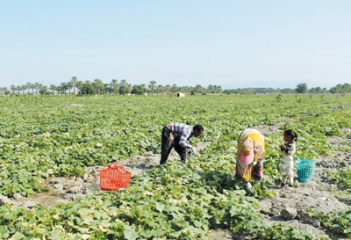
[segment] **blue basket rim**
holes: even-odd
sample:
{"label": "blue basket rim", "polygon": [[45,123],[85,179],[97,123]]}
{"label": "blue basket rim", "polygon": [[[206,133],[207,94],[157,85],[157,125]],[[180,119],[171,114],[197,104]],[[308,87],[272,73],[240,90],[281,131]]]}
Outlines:
{"label": "blue basket rim", "polygon": [[296,156],[294,157],[294,161],[316,161],[316,157],[315,157],[312,159],[300,158]]}

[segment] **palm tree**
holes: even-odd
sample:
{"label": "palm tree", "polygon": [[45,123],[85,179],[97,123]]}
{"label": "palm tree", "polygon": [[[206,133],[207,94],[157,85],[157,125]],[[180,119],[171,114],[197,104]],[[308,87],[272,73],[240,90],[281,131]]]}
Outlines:
{"label": "palm tree", "polygon": [[46,93],[48,91],[48,87],[43,85],[43,84],[40,83],[39,86],[39,92],[42,91],[44,90],[42,89],[46,89]]}
{"label": "palm tree", "polygon": [[76,85],[78,81],[78,78],[74,76],[73,76],[71,80],[72,85],[74,89],[75,94],[76,92]]}
{"label": "palm tree", "polygon": [[33,95],[34,92],[35,86],[35,85],[34,83],[30,85],[30,87]]}
{"label": "palm tree", "polygon": [[67,88],[68,88],[69,94],[70,96],[70,89],[74,87],[72,86],[74,86],[72,81],[70,81],[66,83]]}
{"label": "palm tree", "polygon": [[126,80],[124,79],[122,79],[120,85],[121,86],[127,86],[128,84]]}
{"label": "palm tree", "polygon": [[153,95],[155,89],[156,89],[157,86],[156,81],[153,80],[151,81],[150,82],[149,88],[151,91]]}
{"label": "palm tree", "polygon": [[66,94],[67,86],[68,85],[64,82],[62,83],[61,83],[60,87],[61,93]]}
{"label": "palm tree", "polygon": [[113,90],[113,92],[115,95],[117,91],[118,93],[118,80],[116,79],[112,79],[110,85]]}
{"label": "palm tree", "polygon": [[141,84],[140,86],[143,88],[145,94],[146,92],[147,94],[147,89],[146,84]]}
{"label": "palm tree", "polygon": [[105,86],[103,87],[105,90],[105,94],[111,93],[110,92],[111,88],[110,90],[109,85],[110,84],[102,84]]}
{"label": "palm tree", "polygon": [[78,90],[79,94],[80,93],[83,85],[83,82],[81,81],[77,81],[76,86]]}
{"label": "palm tree", "polygon": [[16,87],[17,93],[19,96],[19,91],[23,90],[22,89],[22,86],[18,86]]}
{"label": "palm tree", "polygon": [[161,94],[164,90],[164,89],[163,85],[158,85],[156,91],[157,89],[157,93],[158,95],[161,91]]}
{"label": "palm tree", "polygon": [[16,86],[15,85],[11,85],[10,88],[10,89],[12,92],[13,95],[15,90],[16,90]]}
{"label": "palm tree", "polygon": [[97,90],[97,94],[100,94],[101,89],[105,88],[104,87],[104,86],[103,82],[99,79],[95,79],[93,83],[93,84],[98,91]]}
{"label": "palm tree", "polygon": [[57,86],[53,84],[49,86],[51,87],[49,89],[52,91],[50,92],[55,92],[55,91],[57,88]]}
{"label": "palm tree", "polygon": [[130,93],[130,92],[132,88],[131,84],[130,84],[124,79],[122,79],[119,87],[119,94],[124,95]]}
{"label": "palm tree", "polygon": [[42,86],[44,85],[40,84],[40,89],[39,93],[44,94],[46,94],[48,91],[48,87],[46,86]]}
{"label": "palm tree", "polygon": [[37,82],[34,83],[34,88],[36,89],[36,93],[40,92],[38,90],[40,89],[41,85],[41,84]]}
{"label": "palm tree", "polygon": [[29,82],[27,82],[26,86],[27,90],[27,94],[29,94],[29,90],[31,86],[31,83]]}
{"label": "palm tree", "polygon": [[129,93],[130,91],[131,85],[124,79],[122,79],[119,86],[119,94],[124,95]]}

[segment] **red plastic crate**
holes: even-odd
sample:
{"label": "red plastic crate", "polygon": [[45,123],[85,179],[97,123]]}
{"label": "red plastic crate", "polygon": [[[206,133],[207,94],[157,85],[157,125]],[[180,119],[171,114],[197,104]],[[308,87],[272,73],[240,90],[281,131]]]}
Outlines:
{"label": "red plastic crate", "polygon": [[115,163],[108,165],[108,168],[100,170],[100,189],[103,190],[112,190],[117,191],[121,188],[127,188],[129,184],[131,177],[131,173],[125,170],[122,164]]}

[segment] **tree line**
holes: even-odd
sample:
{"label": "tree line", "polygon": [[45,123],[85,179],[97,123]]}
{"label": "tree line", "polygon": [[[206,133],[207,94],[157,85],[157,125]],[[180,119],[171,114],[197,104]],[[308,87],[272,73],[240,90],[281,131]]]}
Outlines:
{"label": "tree line", "polygon": [[108,84],[99,79],[82,81],[74,76],[70,81],[62,83],[58,85],[51,84],[50,86],[46,86],[38,82],[33,83],[27,82],[26,84],[18,86],[12,84],[9,89],[6,87],[0,87],[0,94],[57,94],[61,95],[74,94],[90,95],[97,94],[115,94],[122,95],[133,94],[137,95],[152,94],[165,94],[179,92],[191,94],[256,94],[279,93],[343,93],[341,94],[351,93],[351,86],[349,83],[339,84],[329,89],[317,87],[308,89],[307,84],[305,83],[298,84],[295,89],[287,88],[282,89],[278,88],[243,88],[222,90],[221,86],[217,85],[209,85],[208,87],[204,87],[199,84],[192,86],[177,86],[176,84],[168,85],[157,84],[156,81],[152,80],[147,84],[137,84],[133,85],[127,82],[127,80],[123,79],[119,81],[116,79],[112,79]]}
{"label": "tree line", "polygon": [[99,79],[82,81],[76,77],[72,77],[70,81],[61,83],[60,85],[54,85],[46,86],[37,82],[33,83],[28,82],[24,85],[19,86],[11,85],[9,89],[6,87],[0,87],[0,94],[59,94],[63,95],[70,94],[84,94],[88,95],[97,94],[117,94],[121,95],[132,94],[141,95],[146,94],[160,94],[182,92],[196,94],[212,93],[215,94],[222,93],[222,88],[218,85],[209,85],[207,88],[203,87],[199,84],[194,87],[192,86],[177,86],[176,84],[170,85],[164,85],[158,84],[153,80],[148,83],[150,84],[137,84],[133,85],[129,83],[124,79],[119,81],[116,79],[112,79],[108,84]]}
{"label": "tree line", "polygon": [[297,85],[295,89],[287,88],[280,89],[280,88],[275,89],[271,88],[248,88],[228,89],[223,91],[224,94],[252,94],[281,93],[313,93],[311,94],[319,93],[323,93],[342,94],[351,93],[351,86],[349,83],[339,84],[329,89],[319,87],[315,87],[308,89],[307,85],[306,83],[302,83]]}

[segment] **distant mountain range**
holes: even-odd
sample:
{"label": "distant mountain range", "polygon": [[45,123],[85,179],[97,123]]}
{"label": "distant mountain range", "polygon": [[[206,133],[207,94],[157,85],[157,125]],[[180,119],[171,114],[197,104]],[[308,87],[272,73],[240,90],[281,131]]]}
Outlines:
{"label": "distant mountain range", "polygon": [[[312,81],[304,80],[301,80],[297,81],[285,82],[283,81],[279,82],[275,81],[256,81],[248,83],[237,83],[223,84],[221,85],[223,90],[225,89],[229,89],[250,88],[271,88],[275,89],[279,88],[281,89],[288,88],[295,89],[299,83],[306,83],[308,88],[309,89],[314,87],[318,87],[325,88],[329,90],[330,88],[335,86],[338,83],[333,84],[320,82],[318,83]],[[339,83],[342,84],[344,83]]]}

